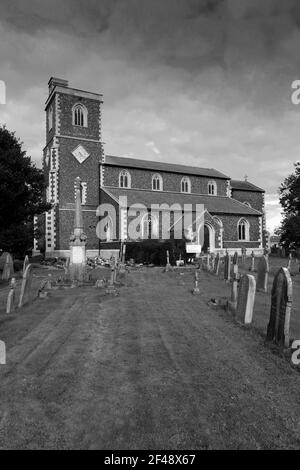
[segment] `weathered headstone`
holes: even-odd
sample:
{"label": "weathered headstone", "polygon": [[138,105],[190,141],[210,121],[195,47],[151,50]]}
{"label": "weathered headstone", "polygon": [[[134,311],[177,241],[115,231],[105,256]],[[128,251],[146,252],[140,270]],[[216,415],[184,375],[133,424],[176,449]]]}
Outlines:
{"label": "weathered headstone", "polygon": [[269,263],[268,256],[264,255],[260,259],[257,270],[257,291],[260,291],[267,292],[268,281],[269,267]]}
{"label": "weathered headstone", "polygon": [[13,277],[14,273],[14,269],[12,255],[11,257],[10,253],[6,253],[6,257],[2,273],[2,280],[8,281],[9,279]]}
{"label": "weathered headstone", "polygon": [[267,329],[267,340],[272,341],[279,345],[287,348],[289,347],[290,331],[290,319],[292,303],[292,280],[289,272],[287,268],[280,268],[274,278],[271,294],[271,306],[269,323]]}
{"label": "weathered headstone", "polygon": [[255,297],[256,285],[255,276],[247,274],[241,277],[239,284],[237,303],[236,314],[236,319],[244,324],[249,324],[252,322]]}
{"label": "weathered headstone", "polygon": [[238,263],[238,255],[237,250],[234,254],[233,259],[233,265],[237,265]]}
{"label": "weathered headstone", "polygon": [[31,289],[32,279],[33,272],[32,274],[33,267],[32,264],[29,264],[26,269],[24,274],[23,275],[20,297],[19,302],[19,307],[23,306],[31,300],[34,296]]}
{"label": "weathered headstone", "polygon": [[229,281],[230,281],[231,275],[231,257],[227,251],[226,250],[226,254],[224,258],[224,280]]}
{"label": "weathered headstone", "polygon": [[5,365],[6,363],[6,346],[4,342],[2,341],[0,341],[0,365]]}
{"label": "weathered headstone", "polygon": [[231,301],[234,307],[236,307],[237,302],[238,290],[238,283],[239,277],[238,273],[234,273],[233,275],[231,291]]}
{"label": "weathered headstone", "polygon": [[23,273],[24,275],[27,265],[28,267],[29,261],[28,254],[27,256],[26,254],[23,264]]}
{"label": "weathered headstone", "polygon": [[242,247],[241,251],[242,255],[242,262],[243,266],[245,265],[246,261],[246,256],[247,252],[245,247]]}
{"label": "weathered headstone", "polygon": [[16,297],[15,292],[16,286],[16,282],[15,278],[12,278],[11,281],[10,286],[10,290],[7,298],[6,311],[7,314],[12,313],[15,311],[16,305]]}

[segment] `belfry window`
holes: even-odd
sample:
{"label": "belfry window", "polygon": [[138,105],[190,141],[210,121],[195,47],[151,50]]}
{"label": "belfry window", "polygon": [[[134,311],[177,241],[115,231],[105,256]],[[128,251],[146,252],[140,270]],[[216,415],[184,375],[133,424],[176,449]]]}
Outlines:
{"label": "belfry window", "polygon": [[82,104],[78,104],[73,107],[73,125],[81,127],[87,127],[87,110]]}

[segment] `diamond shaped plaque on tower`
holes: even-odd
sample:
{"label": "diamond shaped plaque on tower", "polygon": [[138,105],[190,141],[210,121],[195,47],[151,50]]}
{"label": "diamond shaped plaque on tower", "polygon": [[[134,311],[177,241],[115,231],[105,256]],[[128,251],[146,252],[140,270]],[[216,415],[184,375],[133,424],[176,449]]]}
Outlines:
{"label": "diamond shaped plaque on tower", "polygon": [[80,145],[74,149],[72,153],[74,157],[78,160],[79,163],[83,163],[90,155],[82,145]]}

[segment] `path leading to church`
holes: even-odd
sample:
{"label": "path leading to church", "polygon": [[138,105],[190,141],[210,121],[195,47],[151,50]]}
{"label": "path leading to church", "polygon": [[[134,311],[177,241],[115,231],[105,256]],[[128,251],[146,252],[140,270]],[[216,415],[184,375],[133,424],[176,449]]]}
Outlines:
{"label": "path leading to church", "polygon": [[161,449],[300,448],[300,374],[291,368],[287,362],[264,346],[262,337],[255,331],[242,328],[224,313],[211,309],[207,304],[211,282],[203,272],[200,279],[201,296],[193,296],[189,293],[191,276],[184,286],[178,286],[178,276],[151,269],[131,274],[134,286],[122,288],[120,298],[105,298],[100,290],[89,288],[65,291],[53,291],[50,300],[40,300],[12,317],[0,317],[0,338],[7,342],[7,366],[0,366],[0,448]]}

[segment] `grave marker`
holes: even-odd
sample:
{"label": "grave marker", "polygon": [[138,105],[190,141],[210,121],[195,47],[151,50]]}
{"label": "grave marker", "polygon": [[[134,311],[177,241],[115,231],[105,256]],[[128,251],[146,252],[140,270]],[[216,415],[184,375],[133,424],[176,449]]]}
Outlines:
{"label": "grave marker", "polygon": [[24,275],[27,265],[28,267],[29,261],[28,254],[27,256],[26,254],[23,264],[23,273]]}
{"label": "grave marker", "polygon": [[16,282],[15,278],[12,278],[11,281],[10,286],[10,290],[7,298],[6,311],[7,314],[12,313],[15,311],[16,303],[15,288],[16,290]]}
{"label": "grave marker", "polygon": [[30,301],[33,297],[31,290],[32,278],[32,274],[33,268],[32,264],[29,264],[26,269],[24,274],[23,275],[20,297],[19,302],[19,308],[23,306]]}
{"label": "grave marker", "polygon": [[251,263],[250,270],[251,272],[255,272],[255,255],[253,251],[252,250],[251,257]]}
{"label": "grave marker", "polygon": [[269,263],[268,256],[264,255],[260,259],[257,270],[257,291],[260,291],[267,292],[268,279],[269,269]]}
{"label": "grave marker", "polygon": [[6,253],[6,256],[4,265],[2,273],[2,280],[8,281],[9,279],[13,277],[14,273],[13,261],[12,256],[8,253]]}
{"label": "grave marker", "polygon": [[292,303],[292,280],[289,272],[287,268],[281,268],[275,276],[273,283],[271,294],[271,306],[269,323],[267,329],[267,341],[272,341],[279,345],[287,348],[289,347],[290,331],[290,319]]}
{"label": "grave marker", "polygon": [[218,275],[219,271],[220,263],[220,255],[218,252],[217,254],[214,261],[214,274],[217,275]]}
{"label": "grave marker", "polygon": [[252,322],[253,314],[254,303],[255,299],[256,283],[255,276],[247,274],[241,277],[239,284],[237,303],[236,314],[236,319],[244,324],[249,324]]}
{"label": "grave marker", "polygon": [[231,275],[231,257],[227,251],[226,250],[226,254],[224,260],[224,280],[229,281],[230,281]]}

